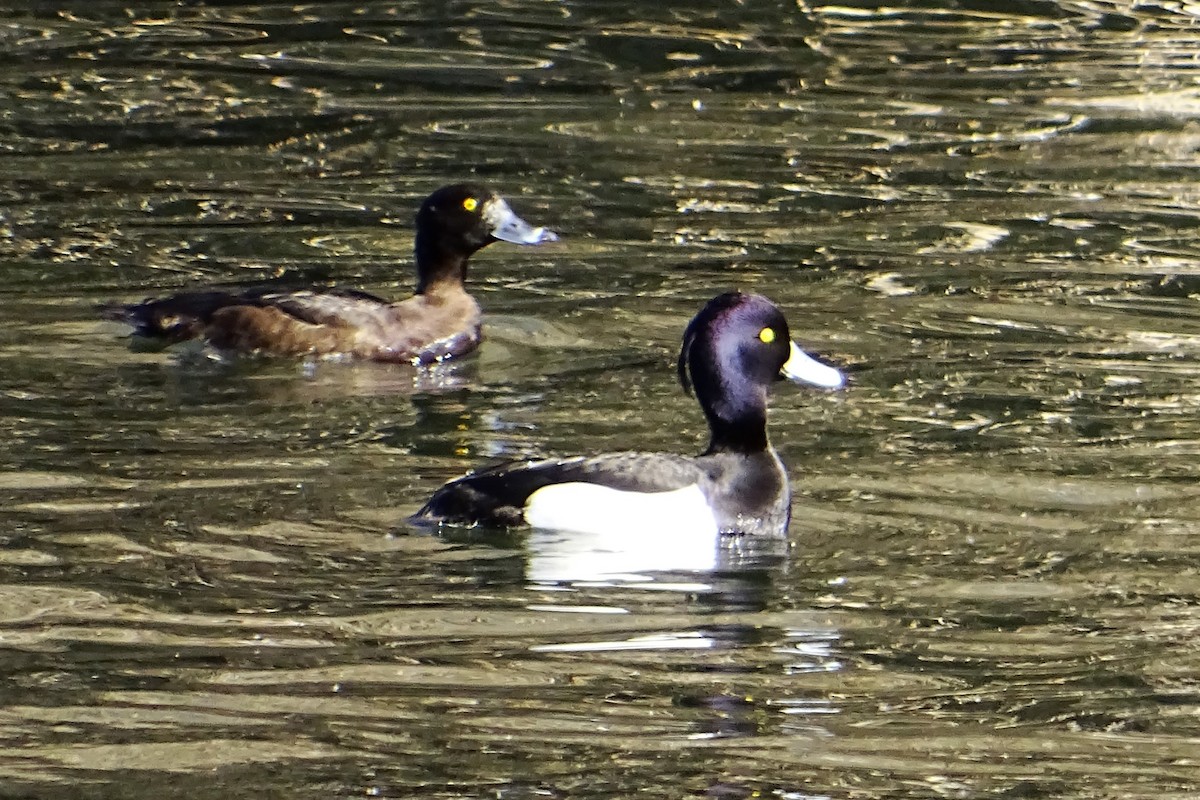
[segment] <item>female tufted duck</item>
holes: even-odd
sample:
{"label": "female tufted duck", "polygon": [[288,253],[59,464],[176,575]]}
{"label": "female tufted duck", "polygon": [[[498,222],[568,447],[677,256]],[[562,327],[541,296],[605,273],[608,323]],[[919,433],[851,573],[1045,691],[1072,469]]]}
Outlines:
{"label": "female tufted duck", "polygon": [[319,287],[291,290],[274,287],[189,292],[129,305],[112,304],[100,308],[104,317],[132,324],[135,334],[171,343],[201,338],[222,351],[286,356],[342,356],[386,362],[430,363],[465,354],[476,348],[481,338],[480,308],[464,287],[468,259],[476,251],[497,240],[521,244],[538,244],[558,239],[554,233],[542,227],[533,227],[515,214],[503,198],[481,185],[461,184],[440,188],[425,200],[416,217],[415,258],[418,284],[413,296],[394,303],[361,291]]}

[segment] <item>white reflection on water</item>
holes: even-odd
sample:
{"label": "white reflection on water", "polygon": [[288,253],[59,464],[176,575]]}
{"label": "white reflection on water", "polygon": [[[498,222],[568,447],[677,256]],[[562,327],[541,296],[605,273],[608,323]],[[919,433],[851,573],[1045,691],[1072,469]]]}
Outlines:
{"label": "white reflection on water", "polygon": [[692,650],[714,648],[719,642],[696,632],[667,633],[663,632],[621,640],[557,643],[531,646],[530,650],[537,652],[592,652],[613,651],[679,649]]}
{"label": "white reflection on water", "polygon": [[572,582],[650,582],[652,572],[709,572],[717,567],[719,536],[713,532],[697,532],[689,528],[665,526],[651,536],[643,529],[620,532],[594,533],[566,532],[534,528],[527,541],[527,580],[539,583]]}

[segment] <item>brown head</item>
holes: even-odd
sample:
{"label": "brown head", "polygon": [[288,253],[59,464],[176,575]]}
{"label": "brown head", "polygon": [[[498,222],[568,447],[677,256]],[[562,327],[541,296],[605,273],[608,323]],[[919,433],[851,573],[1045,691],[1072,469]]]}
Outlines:
{"label": "brown head", "polygon": [[557,235],[543,227],[534,227],[514,213],[505,200],[487,187],[466,183],[441,187],[425,200],[417,214],[415,254],[418,277],[417,293],[422,294],[436,284],[448,282],[460,285],[466,276],[467,259],[478,250],[495,241],[534,245],[558,239]]}

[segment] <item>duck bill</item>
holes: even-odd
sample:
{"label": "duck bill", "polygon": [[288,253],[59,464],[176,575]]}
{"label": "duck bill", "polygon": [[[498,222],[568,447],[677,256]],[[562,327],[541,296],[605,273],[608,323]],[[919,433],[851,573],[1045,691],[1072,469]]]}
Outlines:
{"label": "duck bill", "polygon": [[790,348],[790,356],[781,369],[781,376],[797,383],[805,383],[825,388],[834,389],[841,388],[845,382],[845,378],[841,372],[836,369],[821,363],[801,350],[793,341]]}
{"label": "duck bill", "polygon": [[496,239],[510,243],[532,245],[548,242],[557,241],[558,235],[543,227],[534,227],[514,213],[505,201],[498,199],[493,199],[486,208],[483,216],[489,227],[489,233]]}

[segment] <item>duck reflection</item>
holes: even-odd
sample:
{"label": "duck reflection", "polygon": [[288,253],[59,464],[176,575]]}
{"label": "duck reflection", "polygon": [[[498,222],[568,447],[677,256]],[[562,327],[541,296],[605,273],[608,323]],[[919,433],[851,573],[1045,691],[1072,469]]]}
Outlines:
{"label": "duck reflection", "polygon": [[781,567],[786,559],[786,540],[781,537],[766,537],[720,534],[710,530],[665,526],[655,530],[636,527],[616,532],[569,532],[536,528],[530,531],[525,543],[527,553],[526,578],[530,583],[635,583],[656,584],[664,588],[686,586],[693,588],[710,588],[720,578],[746,577]]}
{"label": "duck reflection", "polygon": [[661,530],[658,535],[647,536],[645,531],[633,529],[616,533],[568,532],[546,529],[533,529],[527,541],[528,558],[526,574],[529,581],[539,583],[612,581],[616,582],[651,581],[651,573],[672,572],[704,573],[714,571],[718,565],[719,537],[714,532],[686,530]]}

